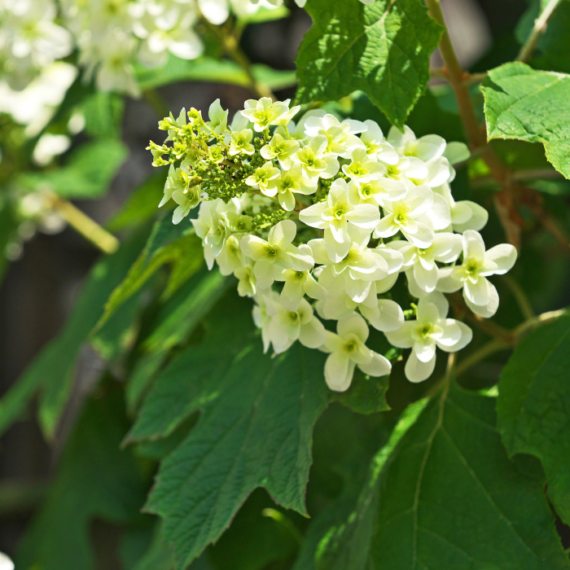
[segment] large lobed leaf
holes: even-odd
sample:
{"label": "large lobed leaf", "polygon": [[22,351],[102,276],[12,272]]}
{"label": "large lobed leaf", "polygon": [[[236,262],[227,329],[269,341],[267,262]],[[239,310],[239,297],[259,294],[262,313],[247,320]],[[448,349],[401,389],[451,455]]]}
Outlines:
{"label": "large lobed leaf", "polygon": [[510,454],[523,453],[532,454],[541,460],[548,481],[548,495],[558,513],[566,523],[570,524],[570,336],[570,316],[564,316],[554,323],[544,326],[528,335],[517,347],[501,374],[499,389],[498,409],[499,427],[505,446]]}
{"label": "large lobed leaf", "polygon": [[[370,481],[362,492],[358,503],[343,523],[332,527],[321,541],[312,560],[296,567],[296,570],[434,570],[451,569],[536,570],[569,569],[570,564],[555,531],[553,518],[543,493],[542,471],[532,459],[515,464],[508,459],[495,426],[494,399],[477,395],[452,386],[449,392],[444,392],[427,406],[415,423],[407,416],[393,438],[381,451],[373,463]],[[401,439],[394,450],[394,439]]]}
{"label": "large lobed leaf", "polygon": [[539,142],[544,144],[547,157],[554,167],[566,177],[570,179],[570,98],[568,94],[570,90],[570,75],[558,73],[534,70],[523,63],[509,63],[490,71],[482,86],[485,102],[485,113],[487,124],[487,134],[489,139],[517,139],[534,143]]}
{"label": "large lobed leaf", "polygon": [[438,23],[427,15],[427,11],[420,0],[379,0],[365,7],[359,0],[310,0],[307,4],[307,10],[315,22],[301,45],[297,59],[299,83],[298,102],[305,103],[321,100],[338,100],[356,90],[363,90],[373,103],[379,107],[394,125],[402,127],[411,109],[425,90],[430,77],[429,67],[430,55],[438,44],[442,30]]}
{"label": "large lobed leaf", "polygon": [[262,353],[261,341],[253,332],[250,301],[237,299],[233,294],[217,307],[206,324],[211,330],[201,344],[180,354],[158,378],[143,405],[141,413],[129,436],[130,442],[169,436],[189,416],[199,410],[203,413],[197,425],[175,450],[163,462],[146,508],[164,518],[163,535],[174,548],[178,568],[185,568],[210,543],[217,540],[247,497],[256,487],[265,487],[277,503],[305,514],[304,494],[311,462],[311,442],[313,425],[327,404],[329,396],[323,377],[324,355],[314,350],[307,350],[297,344],[285,354],[273,359]]}

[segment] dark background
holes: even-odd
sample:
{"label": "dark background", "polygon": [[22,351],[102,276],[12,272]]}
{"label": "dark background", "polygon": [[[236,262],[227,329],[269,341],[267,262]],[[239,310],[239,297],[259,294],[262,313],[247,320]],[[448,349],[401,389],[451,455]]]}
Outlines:
{"label": "dark background", "polygon": [[[57,236],[38,235],[26,244],[23,257],[11,265],[0,291],[0,393],[5,393],[44,345],[57,334],[65,321],[84,278],[98,254],[89,244],[71,230],[67,229]],[[11,555],[33,511],[34,493],[15,508],[11,500],[22,489],[25,493],[29,485],[40,487],[53,473],[67,430],[62,430],[54,445],[48,448],[30,411],[30,417],[14,425],[2,439],[0,458],[0,550]],[[449,26],[454,33],[456,48],[465,66],[475,71],[488,68],[513,59],[520,48],[514,37],[514,27],[527,6],[525,0],[442,0]],[[78,206],[100,223],[104,223],[120,206],[135,186],[144,180],[152,171],[150,155],[145,149],[150,138],[159,140],[157,128],[158,116],[144,100],[128,99],[123,124],[123,138],[130,149],[129,158],[112,184],[109,194],[99,202],[77,202]],[[243,47],[253,61],[267,64],[279,69],[293,69],[297,48],[311,21],[303,10],[294,9],[289,19],[249,27],[244,36]],[[175,116],[181,107],[194,107],[206,110],[213,100],[220,97],[223,108],[230,108],[230,113],[242,107],[243,101],[251,96],[246,90],[231,86],[202,83],[180,83],[159,90]],[[105,543],[114,535],[111,529],[95,524],[93,530],[98,541]],[[101,569],[110,570],[109,564],[101,562]],[[277,94],[282,98],[292,96],[290,92]]]}

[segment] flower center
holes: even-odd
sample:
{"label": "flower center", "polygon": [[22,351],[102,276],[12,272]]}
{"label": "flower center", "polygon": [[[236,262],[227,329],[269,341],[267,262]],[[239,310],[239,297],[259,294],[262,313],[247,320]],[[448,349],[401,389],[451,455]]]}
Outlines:
{"label": "flower center", "polygon": [[340,207],[336,209],[334,213],[335,218],[338,220],[342,219],[345,213],[345,209]]}

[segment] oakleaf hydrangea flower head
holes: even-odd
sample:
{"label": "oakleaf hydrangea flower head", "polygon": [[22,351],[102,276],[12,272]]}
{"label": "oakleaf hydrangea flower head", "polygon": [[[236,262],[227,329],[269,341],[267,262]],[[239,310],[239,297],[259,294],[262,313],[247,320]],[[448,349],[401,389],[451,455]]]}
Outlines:
{"label": "oakleaf hydrangea flower head", "polygon": [[[196,108],[162,120],[158,126],[168,134],[162,144],[150,143],[154,166],[169,166],[161,207],[173,207],[173,223],[191,223],[202,242],[207,267],[235,277],[238,295],[254,299],[253,318],[260,331],[265,352],[283,353],[297,341],[306,348],[329,352],[323,375],[331,390],[344,391],[350,388],[356,366],[367,376],[384,376],[392,369],[389,361],[367,344],[370,326],[381,332],[394,347],[412,349],[405,366],[406,377],[414,383],[427,379],[434,371],[437,348],[451,353],[469,344],[472,332],[466,325],[447,316],[449,307],[443,293],[462,290],[468,307],[483,318],[495,313],[499,299],[487,276],[508,272],[516,260],[516,249],[505,244],[486,250],[481,237],[473,228],[483,228],[488,213],[477,203],[453,200],[450,184],[455,174],[452,165],[469,157],[465,145],[447,142],[436,134],[417,138],[410,129],[392,129],[386,138],[376,123],[345,120],[317,109],[300,116],[298,107],[264,98],[246,101],[245,109],[230,119],[218,100],[210,106],[207,122]],[[411,297],[408,308],[395,301]],[[321,321],[337,321],[336,333],[331,332],[334,327]]]}

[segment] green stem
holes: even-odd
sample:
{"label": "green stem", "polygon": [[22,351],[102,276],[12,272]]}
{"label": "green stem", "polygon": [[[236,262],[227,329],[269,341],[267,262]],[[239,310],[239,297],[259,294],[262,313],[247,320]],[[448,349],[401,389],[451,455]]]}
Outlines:
{"label": "green stem", "polygon": [[264,84],[257,81],[254,75],[251,63],[239,45],[239,40],[234,31],[228,31],[223,29],[218,26],[213,25],[204,18],[202,18],[203,22],[214,35],[216,35],[226,54],[238,65],[242,68],[248,78],[248,87],[258,98],[267,97],[276,100],[275,96],[269,88]]}
{"label": "green stem", "polygon": [[74,229],[106,254],[112,254],[117,250],[120,244],[119,240],[86,215],[79,209],[69,202],[52,193],[46,193],[50,207],[61,215]]}
{"label": "green stem", "polygon": [[455,375],[459,376],[475,364],[496,352],[510,348],[510,345],[499,339],[494,339],[481,347],[459,362],[456,368]]}
{"label": "green stem", "polygon": [[553,16],[555,11],[560,4],[560,0],[551,0],[540,16],[536,20],[531,33],[528,39],[521,49],[517,58],[516,61],[521,62],[525,62],[530,59],[540,39],[547,29],[549,22]]}
{"label": "green stem", "polygon": [[503,280],[511,291],[520,309],[521,313],[525,319],[530,320],[535,318],[535,314],[529,299],[525,292],[517,281],[508,275],[504,275]]}

